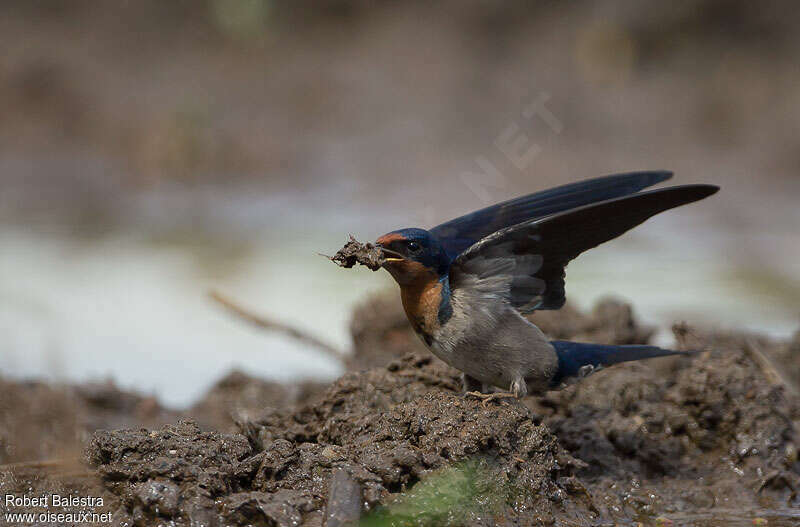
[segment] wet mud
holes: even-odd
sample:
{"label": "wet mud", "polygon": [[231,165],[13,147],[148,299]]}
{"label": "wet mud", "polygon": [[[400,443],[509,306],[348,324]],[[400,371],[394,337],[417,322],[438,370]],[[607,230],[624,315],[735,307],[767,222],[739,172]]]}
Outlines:
{"label": "wet mud", "polygon": [[[117,525],[348,525],[358,520],[367,525],[642,525],[746,525],[766,521],[771,525],[796,525],[800,518],[796,491],[800,482],[796,432],[800,411],[794,385],[799,337],[790,342],[773,342],[756,336],[708,332],[683,324],[674,328],[679,347],[702,353],[615,366],[597,373],[577,385],[539,397],[484,403],[461,396],[458,372],[424,351],[390,299],[374,298],[356,311],[353,322],[354,349],[347,365],[350,371],[330,385],[281,386],[234,373],[223,379],[195,407],[180,415],[160,408],[157,402],[119,391],[60,388],[2,383],[3,393],[48,410],[15,416],[3,406],[3,462],[54,457],[59,442],[83,449],[83,460],[70,467],[45,467],[22,463],[6,465],[0,476],[4,488],[54,488],[103,495]],[[629,305],[607,300],[590,312],[537,313],[533,318],[553,337],[620,343],[644,343],[653,331],[638,324]],[[29,431],[21,450],[13,421]]]}
{"label": "wet mud", "polygon": [[357,264],[367,267],[373,271],[377,271],[385,261],[381,249],[370,243],[363,243],[359,242],[351,235],[348,242],[333,256],[328,258],[341,267],[347,268],[351,268]]}

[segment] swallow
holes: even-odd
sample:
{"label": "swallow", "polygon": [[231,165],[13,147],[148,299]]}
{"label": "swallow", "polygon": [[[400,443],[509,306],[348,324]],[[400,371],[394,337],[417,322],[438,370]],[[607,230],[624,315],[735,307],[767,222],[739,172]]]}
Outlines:
{"label": "swallow", "polygon": [[583,252],[615,238],[661,212],[709,197],[720,189],[715,185],[695,184],[642,191],[671,177],[671,171],[647,171],[611,175],[557,187],[496,204],[457,218],[430,229],[408,228],[391,231],[375,241],[383,257],[382,265],[399,285],[402,304],[412,327],[432,353],[461,372],[465,393],[488,400],[500,397],[521,397],[559,388],[604,367],[623,362],[686,353],[642,345],[619,346],[549,340],[538,327],[523,316],[537,310],[557,310],[565,304],[565,270],[568,263]]}

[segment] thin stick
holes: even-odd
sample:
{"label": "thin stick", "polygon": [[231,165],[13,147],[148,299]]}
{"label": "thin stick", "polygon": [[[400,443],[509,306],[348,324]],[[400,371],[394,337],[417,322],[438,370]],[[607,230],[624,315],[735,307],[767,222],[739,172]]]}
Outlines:
{"label": "thin stick", "polygon": [[259,328],[272,331],[279,331],[299,341],[315,346],[338,360],[342,360],[346,355],[343,351],[309,334],[289,325],[269,319],[263,316],[253,313],[217,291],[213,290],[209,292],[209,297],[233,314]]}
{"label": "thin stick", "polygon": [[[748,338],[743,349],[761,370],[769,384],[774,387],[781,386],[785,389],[789,397],[796,400],[800,394],[797,385],[789,378],[781,373],[775,365],[773,361],[761,348],[754,338]],[[795,438],[800,437],[800,423],[795,420],[791,421],[792,428]]]}
{"label": "thin stick", "polygon": [[751,338],[746,341],[745,351],[757,365],[761,370],[769,383],[773,386],[783,386],[792,397],[796,397],[800,396],[800,392],[794,382],[780,372],[775,366],[771,358],[767,356],[754,339]]}

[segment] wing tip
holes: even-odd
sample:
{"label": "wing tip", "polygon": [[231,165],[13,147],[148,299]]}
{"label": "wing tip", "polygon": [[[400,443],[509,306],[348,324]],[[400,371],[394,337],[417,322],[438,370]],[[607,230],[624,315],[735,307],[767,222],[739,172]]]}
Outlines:
{"label": "wing tip", "polygon": [[650,177],[652,182],[651,185],[654,185],[661,182],[668,180],[672,178],[674,174],[672,171],[666,170],[652,170],[644,172],[644,174],[648,174]]}
{"label": "wing tip", "polygon": [[707,195],[708,196],[715,194],[721,189],[721,187],[717,185],[705,184],[701,184],[696,186],[703,188],[704,188]]}
{"label": "wing tip", "polygon": [[639,196],[665,194],[678,194],[698,200],[708,197],[717,193],[722,188],[716,185],[710,184],[696,183],[698,184],[691,184],[677,185],[654,189],[652,189],[634,194],[613,199],[608,201],[613,201],[622,200]]}
{"label": "wing tip", "polygon": [[[609,177],[638,177],[645,188],[671,179],[674,175],[673,171],[661,169],[636,171],[625,173],[615,174]],[[719,186],[710,184],[687,184],[659,189],[653,189],[648,192],[656,192],[671,189],[692,189],[699,195],[698,199],[702,199],[716,193],[721,189]]]}
{"label": "wing tip", "polygon": [[691,201],[697,201],[706,198],[715,194],[720,190],[720,186],[709,184],[689,184],[673,187],[669,187],[662,190],[668,190],[675,189],[694,199]]}

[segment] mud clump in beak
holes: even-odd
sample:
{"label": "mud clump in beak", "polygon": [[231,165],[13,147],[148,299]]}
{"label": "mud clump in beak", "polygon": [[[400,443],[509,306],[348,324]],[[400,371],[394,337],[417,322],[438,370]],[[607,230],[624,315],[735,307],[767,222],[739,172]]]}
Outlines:
{"label": "mud clump in beak", "polygon": [[341,267],[347,268],[351,268],[357,263],[367,267],[373,271],[380,269],[386,259],[381,248],[371,243],[362,244],[351,235],[349,241],[333,256],[328,258]]}

